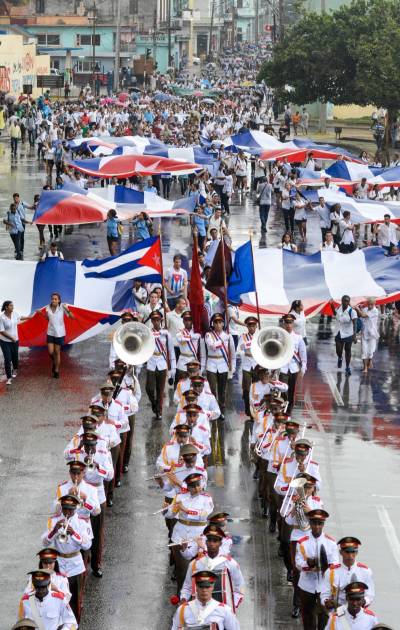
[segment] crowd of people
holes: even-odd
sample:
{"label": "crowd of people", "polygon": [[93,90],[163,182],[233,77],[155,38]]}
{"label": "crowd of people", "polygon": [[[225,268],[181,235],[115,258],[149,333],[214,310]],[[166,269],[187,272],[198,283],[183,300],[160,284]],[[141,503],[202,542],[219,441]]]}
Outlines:
{"label": "crowd of people", "polygon": [[[177,253],[160,284],[135,281],[132,291],[136,309],[123,311],[117,333],[136,323],[146,326],[155,346],[145,365],[125,362],[111,343],[107,374],[88,404],[79,429],[63,449],[70,477],[53,488],[51,515],[41,537],[38,567],[33,569],[19,604],[18,621],[12,629],[75,630],[80,622],[85,589],[90,587],[89,573],[99,580],[104,575],[103,551],[107,530],[107,513],[118,500],[114,489],[120,487],[129,471],[137,413],[144,404],[142,386],[156,422],[166,421],[165,402],[167,385],[173,386],[176,410],[169,428],[170,437],[156,458],[154,480],[163,501],[159,514],[165,518],[166,539],[176,591],[171,629],[200,628],[238,630],[246,585],[239,563],[235,560],[232,536],[228,532],[229,513],[216,506],[208,487],[208,467],[216,464],[220,429],[226,419],[229,382],[240,367],[242,395],[260,504],[259,518],[266,519],[271,536],[278,535],[278,553],[283,561],[287,583],[294,589],[290,615],[295,619],[301,617],[304,630],[368,630],[386,628],[369,608],[376,595],[372,571],[356,557],[362,542],[351,532],[337,542],[323,530],[329,515],[321,495],[323,486],[316,452],[296,403],[297,385],[307,372],[307,336],[302,299],[296,299],[278,324],[293,343],[293,351],[276,372],[254,357],[252,342],[261,321],[255,316],[243,317],[238,308],[203,289],[209,317],[209,329],[205,334],[195,331],[188,293],[191,273],[182,267],[182,255]],[[172,81],[160,80],[160,86],[172,99],[159,101],[147,90],[132,90],[127,99],[102,102],[86,90],[77,101],[53,102],[46,95],[32,107],[24,100],[8,109],[13,158],[18,157],[19,141],[35,146],[38,163],[45,162],[45,190],[71,182],[82,188],[116,183],[165,196],[196,196],[196,206],[190,221],[204,286],[221,239],[232,248],[229,221],[232,203],[241,206],[251,195],[259,209],[261,235],[267,233],[271,206],[284,228],[280,248],[293,251],[303,250],[307,241],[307,221],[314,216],[320,224],[322,249],[351,253],[363,236],[348,211],[326,203],[322,194],[314,205],[305,199],[298,181],[298,167],[283,159],[271,163],[222,145],[227,136],[257,128],[275,134],[276,109],[265,86],[239,84],[246,80],[253,84],[258,67],[257,51],[243,49],[246,53],[239,65],[227,55],[205,76],[192,79],[183,71],[176,84],[187,89],[208,85],[222,91],[211,103],[197,96],[173,97]],[[68,166],[73,156],[90,157],[89,151],[76,140],[98,136],[117,137],[130,135],[153,138],[178,147],[191,147],[206,139],[219,164],[213,173],[206,169],[188,176],[133,177],[122,180],[95,181]],[[338,309],[330,303],[337,326],[335,341],[338,369],[350,376],[352,346],[361,338],[363,372],[370,371],[379,336],[379,311],[373,299],[354,308],[345,294]],[[61,349],[65,341],[65,318],[74,316],[56,292],[42,315],[48,320],[47,341],[52,378],[60,378]],[[0,343],[4,358],[8,386],[18,374],[18,323],[24,319],[15,312],[11,300],[4,301],[0,320]],[[19,261],[23,258],[27,212],[36,206],[38,198],[29,206],[16,192],[5,221]],[[378,241],[390,256],[396,252],[398,236],[389,214],[359,245]],[[40,259],[63,256],[58,248],[61,226],[49,226],[51,244],[47,252],[44,226],[38,226]],[[122,239],[121,221],[111,209],[106,222],[108,249],[112,256],[120,251]],[[310,119],[306,108],[293,114],[287,106],[281,127],[307,133]],[[130,223],[139,241],[153,234],[152,218],[142,211]],[[304,165],[310,170],[317,165],[311,151]],[[362,180],[354,195],[363,198],[365,185]],[[330,178],[325,178],[325,189],[331,189]]]}

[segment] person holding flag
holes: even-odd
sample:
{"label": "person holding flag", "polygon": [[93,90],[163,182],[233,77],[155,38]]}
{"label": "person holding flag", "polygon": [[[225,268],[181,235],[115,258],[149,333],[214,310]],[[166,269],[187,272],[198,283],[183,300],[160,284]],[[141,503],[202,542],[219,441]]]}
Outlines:
{"label": "person holding flag", "polygon": [[192,314],[189,310],[185,310],[182,314],[183,326],[176,334],[176,340],[179,347],[179,358],[177,364],[176,382],[187,375],[186,364],[194,359],[200,360],[201,368],[203,372],[205,365],[205,356],[204,343],[201,337],[201,334],[194,331]]}

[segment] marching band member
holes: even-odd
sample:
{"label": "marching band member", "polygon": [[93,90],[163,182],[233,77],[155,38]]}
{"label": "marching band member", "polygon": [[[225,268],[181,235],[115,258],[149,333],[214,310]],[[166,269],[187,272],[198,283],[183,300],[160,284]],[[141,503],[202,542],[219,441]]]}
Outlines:
{"label": "marching band member", "polygon": [[319,491],[321,484],[321,479],[319,471],[319,464],[311,458],[313,447],[311,442],[305,438],[300,438],[294,444],[294,454],[284,459],[280,468],[278,478],[275,487],[276,492],[283,497],[286,493],[289,487],[290,482],[295,478],[298,473],[306,473],[311,475],[317,480],[316,489]]}
{"label": "marching band member", "polygon": [[[203,464],[203,461],[198,449],[192,444],[187,442],[179,446],[179,457],[176,463],[172,463],[169,467],[160,468],[160,475],[155,474],[155,479],[162,490],[164,497],[164,505],[170,505],[178,493],[187,491],[187,486],[185,482],[186,477],[192,474],[202,474],[202,488],[206,489],[208,476]],[[188,425],[180,425],[179,432],[176,437],[188,439],[190,431]],[[176,522],[176,518],[165,515],[166,526],[171,537],[173,528]]]}
{"label": "marching band member", "polygon": [[174,616],[171,630],[180,630],[185,627],[208,624],[214,622],[217,626],[218,630],[239,630],[239,624],[235,616],[228,605],[219,602],[212,598],[212,593],[214,585],[217,579],[217,575],[210,571],[200,571],[193,575],[196,587],[196,595],[194,599],[189,602],[185,602],[179,606]]}
{"label": "marching band member", "polygon": [[119,443],[111,448],[111,455],[115,474],[113,480],[109,482],[107,489],[107,506],[112,508],[113,502],[113,495],[116,479],[118,467],[117,466],[121,453],[122,439],[121,434],[129,430],[129,423],[123,405],[120,401],[114,400],[112,396],[115,390],[114,385],[106,382],[100,388],[100,395],[95,396],[91,401],[91,410],[93,405],[98,405],[103,406],[106,412],[106,422],[114,425],[119,435]]}
{"label": "marching band member", "polygon": [[378,624],[378,620],[374,613],[365,606],[366,594],[368,587],[364,582],[355,581],[348,584],[345,588],[347,604],[340,606],[330,618],[324,630],[346,630],[351,627],[354,630],[370,630],[380,627],[384,628],[388,626]]}
{"label": "marching band member", "polygon": [[207,351],[206,371],[211,390],[218,402],[221,412],[220,418],[224,419],[225,415],[226,393],[227,382],[229,373],[234,373],[236,369],[236,356],[234,342],[232,336],[223,330],[224,326],[224,317],[219,313],[215,313],[210,320],[211,327],[210,331],[206,333],[205,340]]}
{"label": "marching band member", "polygon": [[194,359],[196,360],[200,360],[201,370],[203,372],[205,365],[205,354],[204,343],[200,334],[194,332],[191,312],[186,310],[182,313],[183,327],[176,334],[176,340],[180,351],[177,364],[176,379],[178,381],[185,377],[187,373],[186,367],[187,363]]}
{"label": "marching band member", "polygon": [[[231,515],[218,509],[215,509],[208,517],[208,525],[217,527],[224,533],[224,537],[221,542],[220,553],[229,556],[233,542],[232,536],[226,531],[227,522],[227,518]],[[184,557],[190,560],[206,549],[206,539],[204,533],[198,536],[193,540],[189,542],[181,552]]]}
{"label": "marching band member", "polygon": [[176,426],[179,424],[185,424],[187,420],[187,407],[190,406],[198,407],[197,414],[196,423],[199,423],[205,427],[210,432],[210,423],[208,415],[204,412],[202,408],[198,403],[198,398],[196,393],[192,390],[187,390],[184,395],[187,401],[183,408],[178,409],[170,426],[170,434],[172,435]]}
{"label": "marching band member", "polygon": [[310,475],[301,472],[296,478],[301,478],[305,479],[302,494],[298,489],[294,489],[293,496],[284,509],[282,515],[283,523],[281,531],[281,546],[283,553],[283,558],[288,574],[288,581],[292,581],[293,585],[293,599],[292,618],[298,618],[300,613],[300,604],[298,588],[299,573],[295,564],[295,558],[297,541],[304,536],[304,533],[310,529],[309,521],[307,517],[308,513],[315,509],[322,509],[324,505],[320,497],[315,495],[316,479]]}
{"label": "marching band member", "polygon": [[245,407],[245,414],[251,419],[250,403],[249,398],[251,386],[254,376],[254,369],[256,366],[256,362],[252,355],[251,346],[253,335],[255,334],[258,323],[258,319],[253,316],[249,316],[244,321],[244,323],[247,327],[247,333],[242,334],[239,339],[237,351],[242,354],[242,396]]}
{"label": "marching band member", "polygon": [[329,612],[346,603],[346,588],[349,583],[357,581],[362,582],[367,585],[368,590],[365,594],[365,606],[369,606],[372,603],[375,596],[375,588],[371,569],[366,565],[356,561],[359,547],[361,543],[359,539],[347,536],[338,541],[340,552],[342,559],[341,563],[330,565],[324,576],[324,580],[321,595],[321,602]]}
{"label": "marching band member", "polygon": [[224,555],[221,551],[221,543],[225,536],[224,532],[217,525],[208,525],[203,532],[206,540],[206,549],[198,553],[196,557],[189,564],[183,586],[180,593],[180,601],[190,601],[192,593],[192,576],[198,572],[203,570],[220,571],[224,569],[228,570],[232,585],[235,610],[243,600],[244,592],[244,579],[238,563],[230,555]]}
{"label": "marching band member", "polygon": [[197,402],[208,416],[209,420],[214,420],[220,417],[221,411],[215,395],[210,391],[209,385],[204,377],[200,375],[195,375],[190,377],[191,387],[197,395]]}
{"label": "marching band member", "polygon": [[[190,403],[184,407],[184,413],[186,414],[185,423],[189,426],[191,439],[199,450],[204,460],[211,452],[211,429],[207,417],[203,414],[200,406],[193,403]],[[202,416],[202,420],[200,420],[200,412]]]}
{"label": "marching band member", "polygon": [[[207,523],[207,517],[213,510],[213,501],[210,495],[202,490],[204,482],[202,474],[198,473],[188,475],[184,480],[187,486],[187,492],[178,493],[171,504],[165,509],[165,516],[168,518],[176,518],[177,520],[172,531],[171,538],[172,542],[181,544],[184,541],[190,541],[202,533]],[[179,546],[172,547],[174,557],[176,570],[177,592],[179,593],[185,577],[188,563],[180,552]]]}
{"label": "marching band member", "polygon": [[108,372],[108,376],[114,388],[114,400],[122,405],[126,417],[126,421],[119,431],[121,442],[119,456],[116,463],[115,478],[115,486],[120,488],[123,469],[123,464],[125,457],[125,451],[131,429],[131,422],[129,421],[130,415],[134,417],[138,410],[138,403],[132,392],[131,388],[123,387],[122,383],[124,376],[124,371],[115,368]]}
{"label": "marching band member", "polygon": [[132,452],[135,422],[136,413],[138,409],[134,410],[137,405],[138,408],[141,398],[141,389],[139,381],[135,373],[135,366],[128,366],[119,358],[115,360],[114,365],[115,369],[125,372],[121,384],[121,389],[127,389],[131,394],[133,398],[130,412],[127,412],[129,424],[129,431],[124,451],[123,464],[123,472],[126,473],[128,472],[130,460]]}
{"label": "marching band member", "polygon": [[[99,441],[105,440],[108,449],[113,460],[116,459],[117,448],[121,444],[121,439],[115,423],[108,421],[108,414],[107,405],[102,402],[99,402],[95,404],[91,404],[89,408],[91,416],[95,417],[97,420],[97,426],[95,431],[99,438]],[[81,431],[81,429],[77,432]]]}
{"label": "marching band member", "polygon": [[290,334],[294,343],[294,351],[292,359],[285,365],[280,368],[280,377],[288,386],[288,413],[290,413],[294,404],[296,384],[299,372],[303,377],[307,369],[307,353],[305,344],[303,338],[293,330],[294,316],[290,314],[286,314],[282,319],[284,330]]}
{"label": "marching band member", "polygon": [[151,403],[152,410],[158,420],[161,420],[164,394],[168,370],[172,378],[175,374],[176,360],[171,337],[168,331],[162,328],[163,317],[160,311],[155,310],[150,314],[152,335],[153,334],[156,347],[152,357],[147,361],[146,386],[146,392]]}
{"label": "marching band member", "polygon": [[[324,509],[316,509],[309,512],[310,532],[297,541],[295,562],[300,575],[298,584],[303,625],[304,630],[313,630],[317,627],[323,629],[329,618],[321,604],[320,597],[323,579],[323,571],[331,564],[338,563],[338,552],[335,540],[323,532],[324,524],[329,515]],[[326,560],[328,566],[322,566]]]}
{"label": "marching band member", "polygon": [[249,394],[249,401],[250,409],[261,403],[265,396],[271,393],[270,382],[270,374],[268,370],[262,366],[256,365],[254,371],[257,377],[257,380],[251,384]]}
{"label": "marching band member", "polygon": [[71,594],[71,607],[78,621],[79,621],[81,604],[83,581],[85,574],[85,567],[81,551],[85,551],[89,549],[91,545],[91,539],[87,533],[87,524],[78,515],[76,511],[79,504],[77,497],[72,495],[66,495],[60,498],[62,513],[49,518],[46,531],[42,537],[42,541],[45,546],[53,546],[59,553],[58,559],[61,570],[67,575]]}
{"label": "marching band member", "polygon": [[34,619],[36,627],[45,630],[56,630],[60,627],[63,630],[76,630],[78,626],[76,618],[63,592],[51,590],[50,586],[52,572],[45,569],[30,571],[33,589],[30,593],[25,593],[21,599],[18,612],[18,619]]}
{"label": "marching band member", "polygon": [[[45,569],[51,573],[50,590],[63,593],[64,594],[66,603],[69,603],[71,596],[68,579],[64,573],[60,571],[57,559],[59,554],[56,549],[50,548],[45,548],[36,553],[39,557],[39,569]],[[32,575],[30,574],[29,580],[24,592],[25,593],[29,593],[33,590]]]}
{"label": "marching band member", "polygon": [[[113,435],[119,437],[114,426],[115,425],[105,424],[104,422],[100,425],[98,425],[98,418],[94,415],[89,415],[81,416],[81,425],[78,431],[71,439],[64,450],[64,456],[67,461],[75,459],[76,452],[79,452],[82,447],[82,434],[88,431],[96,433],[98,440],[97,449],[101,450],[110,456],[110,438],[108,434],[99,435],[100,431],[98,430],[98,426],[102,426],[113,429]],[[104,414],[104,409],[102,409],[102,410]]]}
{"label": "marching band member", "polygon": [[90,518],[93,532],[93,539],[90,554],[92,572],[95,577],[101,578],[103,574],[102,567],[102,558],[104,543],[105,517],[106,504],[105,483],[111,482],[114,475],[114,471],[110,455],[102,449],[97,448],[98,437],[95,433],[87,431],[82,436],[82,446],[80,450],[75,453],[75,458],[88,463],[85,468],[84,473],[84,478],[87,483],[97,491],[100,507],[100,511],[97,515],[92,514]]}
{"label": "marching band member", "polygon": [[[156,463],[156,465],[160,471],[166,471],[178,465],[180,456],[180,448],[185,444],[191,443],[190,436],[190,427],[186,424],[176,425],[174,437],[168,442],[164,444],[158,457]],[[203,466],[203,460],[199,454],[197,465]]]}
{"label": "marching band member", "polygon": [[269,532],[274,533],[276,530],[276,524],[278,515],[279,503],[274,488],[281,462],[280,456],[279,443],[283,438],[284,426],[287,416],[277,411],[274,415],[274,419],[272,427],[267,432],[265,437],[260,446],[260,457],[262,461],[260,467],[260,493],[263,497],[263,518],[270,518]]}
{"label": "marching band member", "polygon": [[[199,361],[192,358],[186,365],[187,376],[178,382],[174,394],[174,399],[173,399],[176,404],[180,404],[183,395],[186,390],[192,388],[191,381],[191,377],[195,376],[200,375],[200,369],[201,365]],[[204,384],[204,390],[208,393],[212,393],[207,379]]]}

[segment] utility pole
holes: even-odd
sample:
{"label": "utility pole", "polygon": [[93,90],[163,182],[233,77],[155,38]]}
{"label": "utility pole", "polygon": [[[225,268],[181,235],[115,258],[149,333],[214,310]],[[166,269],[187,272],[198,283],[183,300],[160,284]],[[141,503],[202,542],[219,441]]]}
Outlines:
{"label": "utility pole", "polygon": [[96,28],[97,10],[95,2],[90,11],[92,15],[88,18],[92,20],[92,85],[93,95],[96,96],[96,37]]}
{"label": "utility pole", "polygon": [[214,20],[215,4],[215,0],[212,0],[211,20],[210,23],[209,41],[209,45],[208,56],[211,61],[212,44],[213,30]]}
{"label": "utility pole", "polygon": [[153,16],[153,57],[154,63],[156,63],[157,53],[157,3],[156,3]]}
{"label": "utility pole", "polygon": [[232,25],[231,29],[232,33],[232,36],[231,47],[233,51],[235,44],[235,4],[234,0],[232,0],[231,11],[232,9]]}
{"label": "utility pole", "polygon": [[116,32],[115,49],[114,72],[114,78],[113,87],[115,92],[118,90],[119,86],[120,57],[120,51],[121,29],[121,0],[116,0],[117,4]]}
{"label": "utility pole", "polygon": [[255,24],[255,44],[258,45],[259,39],[259,0],[256,0],[256,5]]}
{"label": "utility pole", "polygon": [[167,25],[168,47],[168,60],[167,67],[171,67],[171,50],[172,46],[171,39],[171,0],[167,0],[167,9],[168,13],[167,18]]}

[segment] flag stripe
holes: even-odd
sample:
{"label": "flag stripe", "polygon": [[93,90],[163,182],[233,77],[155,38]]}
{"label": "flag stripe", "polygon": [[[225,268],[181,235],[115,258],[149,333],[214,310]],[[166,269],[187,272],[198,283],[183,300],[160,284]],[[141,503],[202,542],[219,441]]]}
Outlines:
{"label": "flag stripe", "polygon": [[48,258],[45,263],[38,263],[35,269],[31,311],[35,310],[49,304],[51,293],[56,292],[60,294],[62,302],[73,304],[75,300],[75,292],[76,266],[75,261],[61,261],[57,258]]}
{"label": "flag stripe", "polygon": [[331,298],[336,299],[340,299],[342,295],[347,294],[351,297],[370,296],[378,297],[385,295],[384,289],[376,283],[367,268],[366,261],[363,250],[357,250],[350,254],[341,255],[336,252],[322,252],[322,259],[324,267],[326,284],[328,285]]}
{"label": "flag stripe", "polygon": [[303,255],[283,250],[283,284],[289,303],[297,299],[301,299],[305,295],[310,299],[321,301],[330,300],[330,296],[329,289],[325,281],[324,270],[321,259],[321,253],[318,252],[312,255]]}

